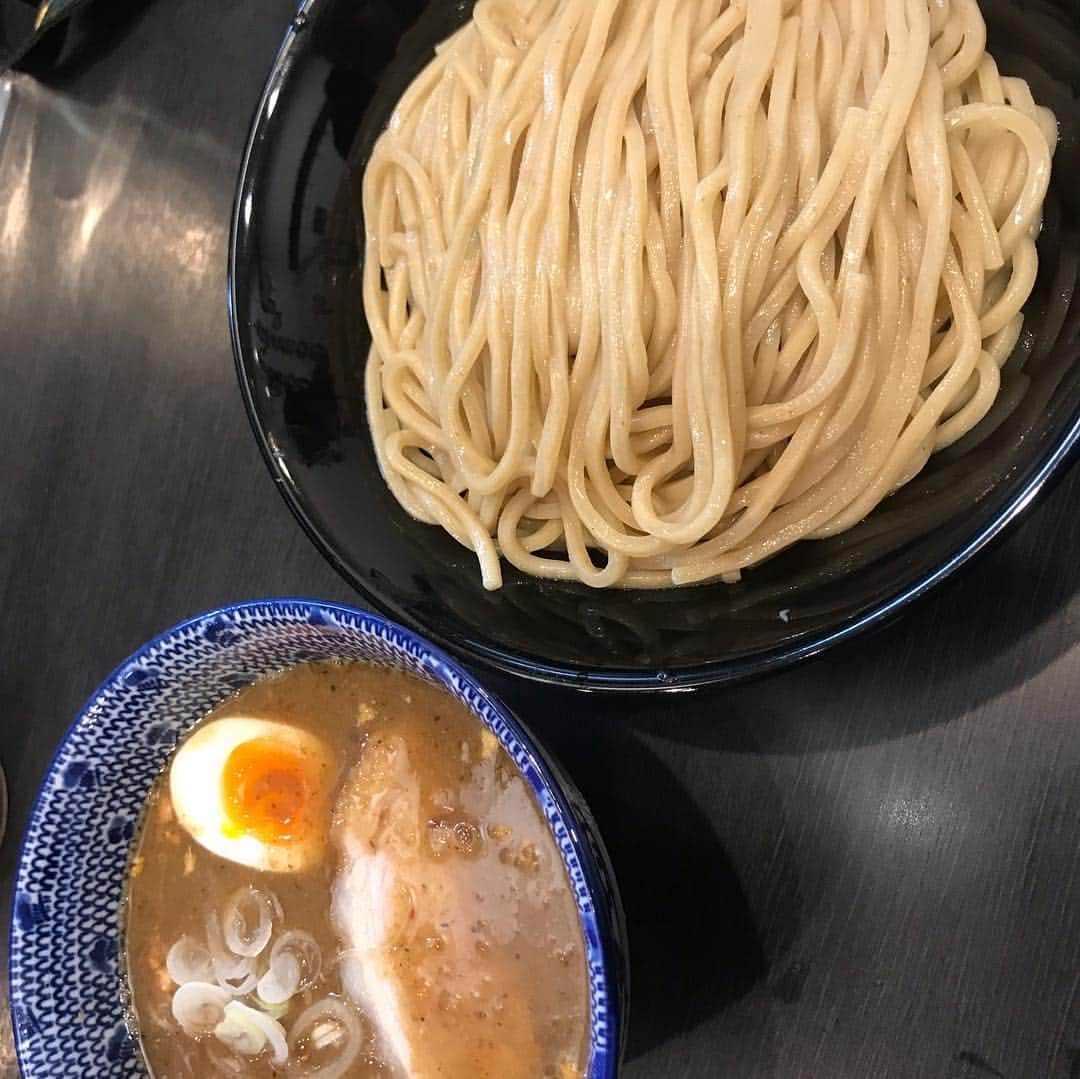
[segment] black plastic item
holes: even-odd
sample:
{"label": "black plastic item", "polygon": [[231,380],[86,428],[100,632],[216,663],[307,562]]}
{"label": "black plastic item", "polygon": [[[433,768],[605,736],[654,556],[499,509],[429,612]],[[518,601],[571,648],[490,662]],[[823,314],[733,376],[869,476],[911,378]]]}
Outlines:
{"label": "black plastic item", "polygon": [[775,669],[882,622],[965,562],[1023,510],[1069,456],[1080,435],[1080,308],[1072,301],[1080,250],[1080,102],[1080,16],[1071,0],[1041,3],[1038,13],[1021,4],[983,0],[994,52],[1004,70],[1030,79],[1036,97],[1055,108],[1063,131],[1040,246],[1040,274],[1018,353],[1006,364],[999,404],[981,425],[854,529],[829,541],[803,543],[745,574],[742,582],[654,592],[611,590],[533,580],[504,565],[505,587],[486,593],[473,556],[436,527],[416,523],[397,505],[379,474],[364,420],[362,372],[368,341],[361,303],[357,216],[363,162],[400,93],[431,55],[432,47],[468,17],[472,5],[410,0],[310,0],[301,6],[276,60],[255,119],[237,193],[229,269],[229,308],[241,385],[251,420],[268,464],[287,502],[324,554],[369,602],[475,663],[528,677],[594,688],[642,690],[731,681]]}
{"label": "black plastic item", "polygon": [[79,8],[90,2],[89,0],[0,0],[0,71],[30,59],[30,53],[40,45],[57,52],[61,48],[68,18]]}
{"label": "black plastic item", "polygon": [[13,64],[31,44],[34,38],[34,26],[37,12],[35,7],[23,0],[0,0],[0,71]]}

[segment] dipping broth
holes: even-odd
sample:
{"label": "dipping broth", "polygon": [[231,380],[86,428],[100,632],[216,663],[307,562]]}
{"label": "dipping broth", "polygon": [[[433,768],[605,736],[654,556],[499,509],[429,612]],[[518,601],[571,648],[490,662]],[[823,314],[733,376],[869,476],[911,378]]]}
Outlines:
{"label": "dipping broth", "polygon": [[147,1065],[157,1079],[218,1076],[435,1077],[442,1079],[569,1079],[585,1074],[589,1004],[583,939],[577,909],[557,846],[530,789],[499,743],[466,708],[440,689],[402,673],[357,663],[299,665],[251,686],[214,711],[187,736],[150,796],[131,869],[127,900],[126,950],[132,1017]]}

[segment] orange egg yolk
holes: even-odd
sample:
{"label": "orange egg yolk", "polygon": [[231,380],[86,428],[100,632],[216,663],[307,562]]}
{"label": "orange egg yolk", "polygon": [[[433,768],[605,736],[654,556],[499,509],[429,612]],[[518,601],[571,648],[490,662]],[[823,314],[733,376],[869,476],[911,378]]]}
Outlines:
{"label": "orange egg yolk", "polygon": [[224,808],[229,828],[236,835],[250,835],[265,843],[286,844],[300,840],[311,834],[320,784],[316,762],[293,746],[263,737],[239,744],[228,756],[222,775]]}

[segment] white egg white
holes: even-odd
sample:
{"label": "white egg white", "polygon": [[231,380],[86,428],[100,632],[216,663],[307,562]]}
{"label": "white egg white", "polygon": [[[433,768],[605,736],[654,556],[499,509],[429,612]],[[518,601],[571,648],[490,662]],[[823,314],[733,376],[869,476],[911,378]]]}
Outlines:
{"label": "white egg white", "polygon": [[[267,739],[293,748],[315,762],[330,764],[331,756],[325,744],[314,734],[282,723],[249,717],[230,716],[200,726],[182,743],[171,764],[169,776],[170,797],[177,819],[197,843],[209,851],[233,862],[259,870],[273,872],[300,872],[310,869],[323,858],[326,844],[326,827],[314,828],[311,835],[298,837],[287,843],[276,844],[248,834],[232,835],[223,798],[223,772],[230,755],[238,746],[256,739]],[[327,766],[321,773],[330,781],[333,770]]]}

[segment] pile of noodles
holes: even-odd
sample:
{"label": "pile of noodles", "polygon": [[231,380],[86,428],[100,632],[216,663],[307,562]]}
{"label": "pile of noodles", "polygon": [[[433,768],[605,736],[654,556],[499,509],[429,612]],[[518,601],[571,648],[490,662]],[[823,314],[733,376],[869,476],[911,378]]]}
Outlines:
{"label": "pile of noodles", "polygon": [[501,585],[501,557],[529,574],[602,586],[657,587],[731,578],[800,539],[830,536],[850,527],[982,419],[993,403],[1036,276],[1036,242],[1056,138],[1055,117],[1034,102],[1026,81],[1002,77],[985,48],[985,25],[975,0],[479,0],[473,16],[408,88],[373,152],[364,177],[364,305],[373,340],[365,376],[369,422],[381,469],[396,498],[414,518],[441,526],[477,555],[487,588]]}

